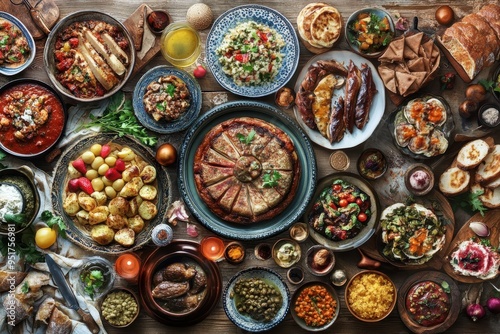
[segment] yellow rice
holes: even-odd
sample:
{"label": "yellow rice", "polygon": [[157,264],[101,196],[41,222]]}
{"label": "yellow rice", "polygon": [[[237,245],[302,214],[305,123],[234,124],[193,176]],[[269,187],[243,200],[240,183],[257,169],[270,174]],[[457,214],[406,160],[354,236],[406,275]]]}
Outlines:
{"label": "yellow rice", "polygon": [[387,279],[383,276],[375,273],[364,273],[354,278],[348,289],[348,303],[354,313],[363,319],[372,320],[378,319],[383,317],[387,314],[393,303],[395,296],[395,290],[392,282]]}

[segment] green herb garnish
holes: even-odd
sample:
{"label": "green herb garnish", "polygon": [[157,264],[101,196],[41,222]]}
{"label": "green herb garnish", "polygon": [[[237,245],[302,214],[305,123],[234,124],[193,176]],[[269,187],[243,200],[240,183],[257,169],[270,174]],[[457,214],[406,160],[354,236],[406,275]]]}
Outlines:
{"label": "green herb garnish", "polygon": [[282,177],[282,175],[277,171],[271,171],[273,172],[268,172],[263,175],[263,187],[267,187],[269,188],[274,187],[278,185],[278,179],[279,181]]}
{"label": "green herb garnish", "polygon": [[91,121],[80,126],[77,131],[83,128],[90,128],[95,126],[99,126],[103,132],[116,132],[120,137],[127,134],[135,137],[142,143],[149,146],[155,146],[158,140],[158,137],[149,135],[145,128],[139,123],[134,113],[131,101],[125,98],[124,92],[120,91],[115,94],[110,98],[110,102],[103,116],[97,117],[91,114],[90,117]]}
{"label": "green herb garnish", "polygon": [[484,79],[483,80],[479,80],[479,82],[486,90],[490,90],[493,89],[493,91],[498,92],[500,92],[500,88],[498,80],[497,78],[497,81],[488,80]]}
{"label": "green herb garnish", "polygon": [[175,91],[175,87],[174,85],[169,83],[165,89],[165,92],[169,94],[172,98],[174,95]]}
{"label": "green herb garnish", "polygon": [[88,273],[84,274],[82,274],[80,278],[81,280],[84,284],[84,291],[93,301],[95,293],[96,292],[103,286],[104,282],[104,277],[101,271],[99,270],[93,270]]}
{"label": "green herb garnish", "polygon": [[[0,151],[0,161],[4,160],[6,157],[6,153],[5,153],[2,151]],[[1,163],[0,164],[0,169],[3,169],[7,167],[8,166],[6,166]]]}
{"label": "green herb garnish", "polygon": [[30,290],[30,288],[27,282],[23,282],[25,283],[21,286],[21,291],[23,294],[27,294]]}
{"label": "green herb garnish", "polygon": [[484,191],[478,191],[474,192],[469,192],[450,198],[450,201],[454,212],[459,206],[465,210],[468,210],[474,212],[479,212],[483,216],[488,209],[485,207],[479,197],[483,195]]}
{"label": "green herb garnish", "polygon": [[52,228],[57,225],[57,229],[60,235],[65,238],[66,236],[66,232],[67,228],[65,223],[62,218],[58,216],[54,216],[50,211],[46,210],[44,212],[43,210],[41,217],[42,221],[46,223],[48,227]]}
{"label": "green herb garnish", "polygon": [[[37,250],[35,240],[35,235],[32,229],[27,228],[22,232],[15,235],[15,251],[19,258],[24,260],[26,263],[33,264],[39,262],[44,262],[44,255]],[[7,236],[0,236],[0,252],[5,258],[10,251],[8,246],[10,241]]]}
{"label": "green herb garnish", "polygon": [[448,282],[444,281],[441,282],[441,287],[443,288],[444,292],[448,293],[447,294],[451,293],[450,287]]}
{"label": "green herb garnish", "polygon": [[156,108],[160,111],[165,111],[165,102],[159,102],[156,104]]}
{"label": "green herb garnish", "polygon": [[256,133],[255,130],[252,129],[247,136],[245,136],[242,134],[241,133],[237,133],[236,135],[240,142],[244,144],[249,145],[254,138]]}

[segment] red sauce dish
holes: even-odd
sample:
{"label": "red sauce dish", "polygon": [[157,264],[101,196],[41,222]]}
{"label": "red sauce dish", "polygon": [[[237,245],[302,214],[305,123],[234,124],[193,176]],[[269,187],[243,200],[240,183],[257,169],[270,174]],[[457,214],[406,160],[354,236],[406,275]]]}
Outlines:
{"label": "red sauce dish", "polygon": [[0,147],[10,154],[24,158],[29,158],[37,156],[45,152],[55,144],[63,133],[65,122],[65,109],[62,100],[52,88],[45,83],[30,79],[20,79],[8,83],[0,89]]}

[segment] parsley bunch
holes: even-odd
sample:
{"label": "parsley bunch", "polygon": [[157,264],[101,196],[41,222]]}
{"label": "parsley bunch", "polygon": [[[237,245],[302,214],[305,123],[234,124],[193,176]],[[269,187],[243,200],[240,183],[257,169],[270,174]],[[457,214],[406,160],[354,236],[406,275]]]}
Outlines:
{"label": "parsley bunch", "polygon": [[145,145],[152,146],[156,145],[158,138],[149,134],[146,130],[138,121],[134,113],[131,100],[126,99],[124,93],[120,91],[113,95],[110,99],[110,102],[102,117],[97,117],[91,114],[90,117],[91,121],[82,125],[77,129],[90,128],[96,126],[100,127],[102,131],[117,133],[120,137],[126,135],[132,135]]}
{"label": "parsley bunch", "polygon": [[467,192],[463,194],[450,198],[450,201],[454,212],[459,207],[463,208],[462,209],[474,212],[479,212],[483,216],[488,209],[485,207],[479,197],[483,195],[484,191],[478,191],[474,192]]}

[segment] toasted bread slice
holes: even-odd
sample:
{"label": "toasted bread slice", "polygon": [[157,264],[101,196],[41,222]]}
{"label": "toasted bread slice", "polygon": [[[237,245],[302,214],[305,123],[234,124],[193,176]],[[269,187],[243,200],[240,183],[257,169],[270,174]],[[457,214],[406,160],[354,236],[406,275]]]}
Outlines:
{"label": "toasted bread slice", "polygon": [[499,178],[493,180],[486,184],[485,185],[486,188],[493,189],[500,187],[500,177],[497,177]]}
{"label": "toasted bread slice", "polygon": [[492,150],[485,158],[480,164],[477,169],[476,175],[475,177],[476,181],[482,184],[486,184],[500,177],[500,145],[496,144]]}
{"label": "toasted bread slice", "polygon": [[483,194],[478,197],[485,207],[493,209],[495,208],[499,208],[500,206],[500,188],[491,189],[487,188],[485,188],[477,184],[476,184],[471,187],[471,192],[483,192]]}
{"label": "toasted bread slice", "polygon": [[457,167],[450,167],[442,174],[439,180],[439,188],[442,193],[447,196],[454,196],[463,193],[468,190],[469,185],[471,177],[469,172],[461,169]]}
{"label": "toasted bread slice", "polygon": [[481,163],[485,158],[489,152],[490,148],[487,142],[481,139],[477,139],[468,143],[461,148],[457,156],[457,165],[461,168],[467,170],[471,169],[475,167]]}

